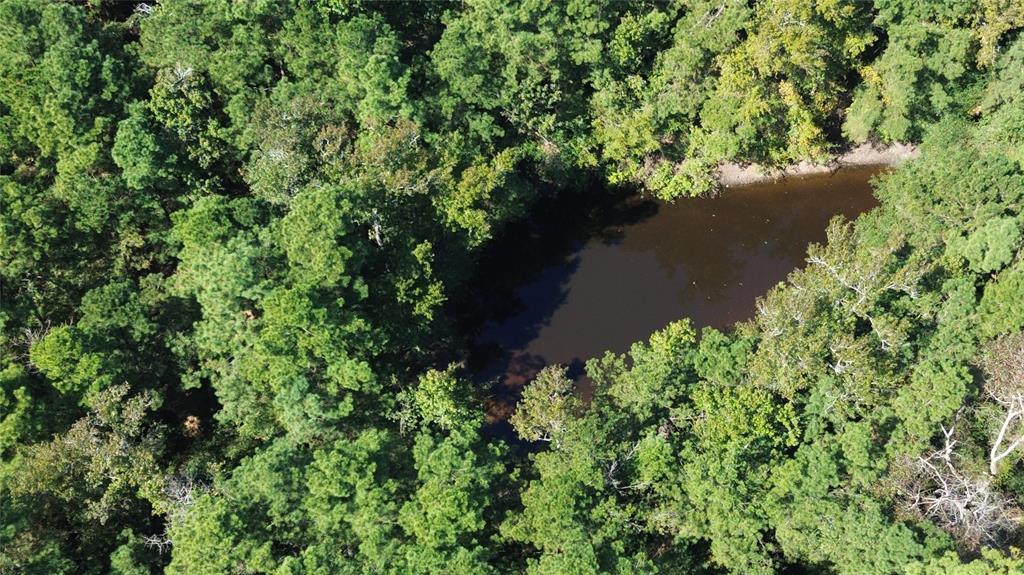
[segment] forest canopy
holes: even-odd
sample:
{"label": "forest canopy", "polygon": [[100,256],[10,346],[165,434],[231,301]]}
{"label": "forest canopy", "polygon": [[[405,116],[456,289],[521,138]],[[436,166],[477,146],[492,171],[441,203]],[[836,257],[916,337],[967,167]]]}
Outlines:
{"label": "forest canopy", "polygon": [[[607,0],[511,1],[237,0],[83,1],[0,0],[0,574],[393,574],[903,573],[908,575],[1024,573],[1024,217],[1024,4],[1019,0]],[[586,363],[595,396],[583,403],[563,366],[548,366],[525,390],[511,422],[518,436],[509,442],[486,431],[482,406],[486,394],[465,367],[466,338],[455,317],[487,245],[527,217],[538,200],[572,191],[600,194],[619,186],[666,201],[716,193],[719,166],[729,162],[779,168],[804,160],[822,163],[861,142],[915,144],[921,156],[875,181],[880,207],[854,221],[833,220],[825,244],[810,246],[806,265],[760,299],[755,316],[726,330],[696,330],[686,318],[666,318],[667,326],[622,355],[610,353]]]}

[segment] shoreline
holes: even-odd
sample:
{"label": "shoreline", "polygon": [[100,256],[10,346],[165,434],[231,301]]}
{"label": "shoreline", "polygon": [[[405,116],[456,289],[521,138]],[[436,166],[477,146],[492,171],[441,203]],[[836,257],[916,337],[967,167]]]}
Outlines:
{"label": "shoreline", "polygon": [[852,148],[837,156],[828,164],[816,164],[805,160],[787,167],[779,169],[766,168],[758,164],[742,164],[730,161],[720,164],[717,169],[719,186],[726,188],[775,181],[789,177],[829,173],[844,167],[880,165],[893,166],[919,156],[919,150],[915,145],[897,143],[882,147],[877,147],[869,143],[865,143]]}

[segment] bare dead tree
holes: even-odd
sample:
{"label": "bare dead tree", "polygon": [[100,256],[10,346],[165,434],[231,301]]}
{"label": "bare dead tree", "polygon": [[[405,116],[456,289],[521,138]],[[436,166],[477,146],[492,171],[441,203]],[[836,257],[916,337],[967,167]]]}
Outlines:
{"label": "bare dead tree", "polygon": [[[28,359],[32,348],[36,343],[44,338],[50,331],[52,326],[49,320],[45,321],[33,327],[27,327],[22,330],[21,336],[14,339],[11,344],[20,351],[14,356],[19,359]],[[26,362],[28,369],[34,370],[35,366],[30,362]]]}
{"label": "bare dead tree", "polygon": [[1003,417],[990,450],[990,474],[996,475],[1001,461],[1014,452],[1024,444],[1024,332],[999,338],[989,349],[982,362],[986,375],[984,389],[989,398],[1003,408]]}
{"label": "bare dead tree", "polygon": [[630,450],[621,458],[617,457],[611,460],[605,473],[605,479],[607,484],[621,493],[631,490],[642,489],[646,487],[648,483],[634,483],[627,485],[623,485],[616,475],[620,467],[620,463],[626,463],[634,459],[642,444],[642,439],[634,442]]}
{"label": "bare dead tree", "polygon": [[974,548],[982,544],[998,544],[1020,524],[1021,512],[1014,502],[991,487],[988,476],[974,477],[959,468],[955,448],[957,441],[954,437],[954,429],[943,427],[944,447],[912,459],[905,460],[901,466],[902,476],[897,479],[897,489],[903,499],[906,509],[913,514],[930,520],[969,547]]}
{"label": "bare dead tree", "polygon": [[375,208],[372,213],[371,222],[369,233],[370,238],[376,243],[378,247],[383,247],[384,242],[382,222],[380,215]]}
{"label": "bare dead tree", "polygon": [[900,235],[891,236],[884,245],[869,248],[867,257],[857,256],[855,252],[860,244],[850,224],[839,220],[833,220],[828,229],[829,243],[825,246],[815,245],[810,247],[807,259],[810,268],[819,268],[841,288],[840,293],[834,304],[868,320],[881,345],[883,351],[892,352],[901,338],[894,326],[873,315],[872,310],[882,296],[890,291],[904,294],[912,300],[920,297],[919,286],[922,278],[930,267],[924,262],[914,260],[901,263],[896,256],[905,241]]}
{"label": "bare dead tree", "polygon": [[180,63],[176,63],[171,73],[173,81],[173,85],[177,87],[181,85],[189,79],[193,75],[194,71],[193,67],[189,65],[183,65]]}
{"label": "bare dead tree", "polygon": [[207,493],[210,489],[206,483],[195,479],[190,475],[175,475],[168,478],[162,491],[164,497],[161,506],[165,516],[164,530],[160,533],[145,536],[143,540],[144,544],[157,549],[160,554],[174,545],[170,533],[172,527],[184,521],[190,509],[201,494]]}
{"label": "bare dead tree", "polygon": [[711,26],[721,15],[724,11],[727,5],[723,3],[715,10],[710,9],[707,11],[702,19],[702,25],[707,28]]}

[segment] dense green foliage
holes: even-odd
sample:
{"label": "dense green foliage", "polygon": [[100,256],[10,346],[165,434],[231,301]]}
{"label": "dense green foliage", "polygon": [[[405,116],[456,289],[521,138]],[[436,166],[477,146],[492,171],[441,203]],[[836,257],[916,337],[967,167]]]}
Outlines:
{"label": "dense green foliage", "polygon": [[[163,0],[157,3],[0,0],[0,396],[0,573],[538,573],[1016,573],[1024,571],[1020,552],[1024,463],[1024,115],[1024,5],[1018,0],[818,0],[473,1],[443,2]],[[596,392],[584,406],[562,367],[546,368],[526,390],[512,422],[528,450],[485,434],[482,395],[458,361],[464,344],[452,316],[483,247],[537,198],[592,175],[668,199],[711,192],[720,163],[822,161],[846,145],[864,141],[920,143],[923,156],[878,181],[879,208],[853,223],[836,221],[799,271],[760,300],[756,317],[724,333],[676,321],[623,356],[608,354],[586,364]]]}

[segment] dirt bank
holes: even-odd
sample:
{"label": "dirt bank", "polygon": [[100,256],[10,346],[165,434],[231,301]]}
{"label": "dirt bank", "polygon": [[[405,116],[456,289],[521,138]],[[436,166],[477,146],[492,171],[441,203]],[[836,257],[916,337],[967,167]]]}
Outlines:
{"label": "dirt bank", "polygon": [[719,183],[724,187],[739,186],[790,177],[830,172],[845,166],[884,165],[895,165],[918,156],[917,146],[896,143],[885,147],[877,147],[870,144],[862,144],[839,155],[829,164],[816,164],[804,161],[783,169],[768,169],[756,164],[740,164],[733,162],[724,163],[718,167]]}

